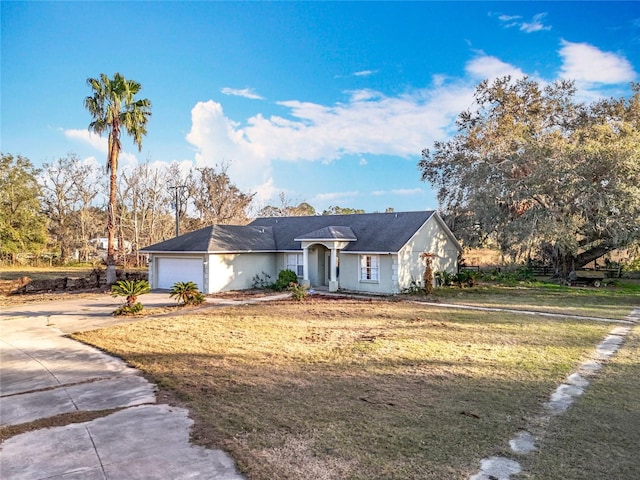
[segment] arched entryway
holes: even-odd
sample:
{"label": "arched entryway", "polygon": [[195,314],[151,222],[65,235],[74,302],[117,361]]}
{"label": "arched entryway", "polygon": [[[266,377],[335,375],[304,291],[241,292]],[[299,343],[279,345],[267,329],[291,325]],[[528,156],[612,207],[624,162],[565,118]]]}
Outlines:
{"label": "arched entryway", "polygon": [[300,236],[294,240],[300,241],[303,252],[303,283],[308,286],[312,285],[311,278],[318,285],[326,285],[330,291],[337,291],[339,287],[338,273],[339,251],[348,246],[351,241],[357,240],[350,227],[335,227],[331,226]]}

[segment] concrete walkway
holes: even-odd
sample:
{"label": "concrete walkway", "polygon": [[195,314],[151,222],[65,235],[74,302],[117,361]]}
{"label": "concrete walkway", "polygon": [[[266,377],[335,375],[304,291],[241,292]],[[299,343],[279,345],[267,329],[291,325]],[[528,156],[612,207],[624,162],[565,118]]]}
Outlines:
{"label": "concrete walkway", "polygon": [[[155,387],[122,361],[93,348],[64,337],[64,333],[101,328],[118,323],[131,322],[132,318],[115,318],[110,315],[122,302],[105,294],[97,297],[1,308],[0,317],[0,426],[18,425],[67,413],[121,409],[115,413],[87,422],[36,430],[11,437],[0,445],[0,479],[159,479],[202,478],[216,480],[233,480],[244,478],[236,472],[233,460],[223,452],[189,444],[189,431],[192,423],[187,410],[156,403]],[[166,293],[151,293],[140,298],[147,307],[176,304]],[[214,305],[230,303],[213,300]]]}
{"label": "concrete walkway", "polygon": [[517,475],[523,471],[520,462],[526,455],[535,455],[540,441],[546,434],[548,424],[555,418],[565,413],[580,396],[584,394],[592,379],[598,375],[604,363],[614,356],[622,345],[631,328],[640,321],[640,308],[636,308],[600,342],[590,358],[585,361],[561,383],[550,396],[549,401],[545,403],[542,411],[532,415],[528,422],[529,426],[516,433],[509,441],[510,456],[494,456],[481,460],[480,470],[468,480],[510,480],[513,475]]}

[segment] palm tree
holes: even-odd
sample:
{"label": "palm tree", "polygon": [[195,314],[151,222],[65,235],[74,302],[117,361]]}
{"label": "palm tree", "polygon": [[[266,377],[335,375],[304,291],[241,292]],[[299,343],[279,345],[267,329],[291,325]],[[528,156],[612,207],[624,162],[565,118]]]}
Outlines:
{"label": "palm tree", "polygon": [[128,307],[132,307],[136,304],[138,296],[148,293],[150,290],[150,284],[145,280],[120,280],[111,286],[112,296],[116,297],[118,296],[122,296],[126,297],[126,304]]}
{"label": "palm tree", "polygon": [[87,83],[94,93],[90,96],[86,97],[84,103],[94,120],[89,124],[89,130],[101,135],[107,131],[108,139],[107,170],[110,174],[109,202],[107,230],[108,234],[106,284],[113,284],[116,280],[116,275],[114,251],[115,215],[117,176],[118,159],[121,148],[120,135],[122,129],[131,136],[141,152],[142,145],[142,136],[147,134],[146,125],[151,114],[151,102],[147,99],[135,99],[135,95],[141,90],[141,84],[132,80],[127,80],[119,73],[115,73],[113,78],[109,79],[105,74],[100,74],[100,78],[88,78]]}

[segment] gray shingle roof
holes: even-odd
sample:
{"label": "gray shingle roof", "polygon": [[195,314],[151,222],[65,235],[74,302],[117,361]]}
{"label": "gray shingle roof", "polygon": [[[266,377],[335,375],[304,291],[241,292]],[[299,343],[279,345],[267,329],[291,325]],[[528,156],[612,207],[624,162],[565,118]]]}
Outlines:
{"label": "gray shingle roof", "polygon": [[258,218],[246,226],[214,225],[142,249],[143,252],[206,252],[291,251],[302,250],[300,240],[306,239],[313,240],[350,240],[349,245],[342,251],[365,252],[397,252],[405,245],[424,223],[434,215],[435,211],[418,211],[416,212],[381,213],[342,215]]}
{"label": "gray shingle roof", "polygon": [[141,252],[225,252],[272,251],[276,250],[273,233],[269,227],[254,226],[213,225],[174,238],[142,249]]}
{"label": "gray shingle roof", "polygon": [[296,241],[301,240],[330,240],[353,241],[357,240],[357,238],[350,227],[338,226],[328,226],[302,235],[298,235],[295,239]]}
{"label": "gray shingle roof", "polygon": [[301,250],[301,244],[294,240],[307,232],[313,232],[328,227],[350,227],[357,239],[349,244],[343,251],[372,252],[398,252],[416,232],[434,213],[433,211],[381,213],[345,215],[265,218],[258,218],[249,225],[254,226],[273,227],[275,242],[278,250]]}

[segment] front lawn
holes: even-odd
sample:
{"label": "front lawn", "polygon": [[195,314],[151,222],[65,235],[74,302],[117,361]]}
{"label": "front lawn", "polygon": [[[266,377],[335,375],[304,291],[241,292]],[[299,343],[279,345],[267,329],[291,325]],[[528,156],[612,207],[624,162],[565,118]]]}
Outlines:
{"label": "front lawn", "polygon": [[437,288],[432,295],[436,301],[477,306],[507,308],[521,310],[529,310],[616,319],[624,319],[634,307],[640,305],[640,283],[636,280],[623,279],[615,281],[613,285],[599,288],[589,287],[572,287],[540,282],[531,283],[525,282],[508,286],[489,283],[480,283],[477,287],[461,289],[456,287]]}
{"label": "front lawn", "polygon": [[[250,479],[464,479],[478,471],[480,459],[508,452],[508,439],[527,424],[527,416],[539,412],[542,404],[561,381],[591,354],[612,326],[592,321],[535,317],[510,313],[464,311],[403,302],[314,298],[303,302],[285,301],[228,308],[145,321],[76,335],[79,339],[122,357],[180,399],[189,409],[196,422],[193,437],[198,444],[221,447],[230,452]],[[640,434],[636,429],[635,444],[640,443]]]}
{"label": "front lawn", "polygon": [[640,355],[640,326],[636,326],[628,336],[625,346],[603,369],[602,373],[590,385],[586,394],[561,417],[551,424],[549,431],[541,443],[539,452],[523,461],[524,473],[519,479],[561,479],[565,480],[606,479],[628,480],[640,478],[640,459],[637,452],[640,441],[640,369],[638,362]]}

